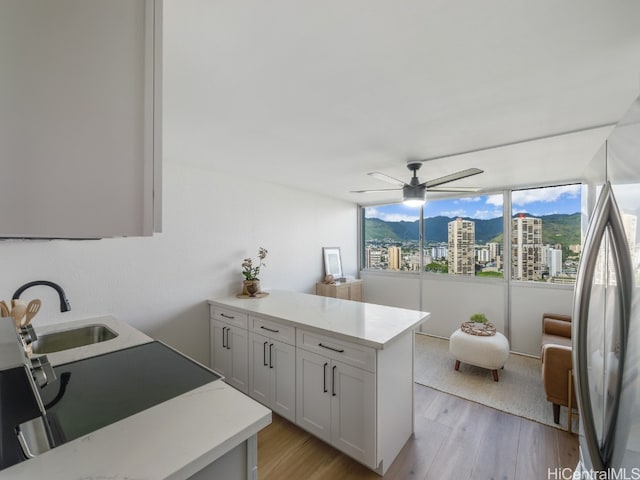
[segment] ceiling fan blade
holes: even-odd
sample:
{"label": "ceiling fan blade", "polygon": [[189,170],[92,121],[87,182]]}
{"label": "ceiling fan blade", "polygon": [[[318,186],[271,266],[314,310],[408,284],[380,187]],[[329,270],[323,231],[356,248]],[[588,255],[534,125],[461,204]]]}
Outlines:
{"label": "ceiling fan blade", "polygon": [[481,188],[475,187],[449,187],[451,188],[443,187],[434,187],[428,189],[428,192],[458,192],[462,193],[467,192],[473,193],[482,190]]}
{"label": "ceiling fan blade", "polygon": [[403,189],[374,189],[372,190],[366,190],[350,191],[350,193],[374,193],[385,192],[396,191],[400,191]]}
{"label": "ceiling fan blade", "polygon": [[405,182],[380,172],[370,172],[372,173],[368,173],[368,175],[386,182],[394,184],[401,187],[405,185]]}
{"label": "ceiling fan blade", "polygon": [[425,182],[424,181],[424,185],[428,188],[433,187],[461,179],[478,174],[483,173],[483,170],[476,168],[472,168],[464,170],[458,172]]}

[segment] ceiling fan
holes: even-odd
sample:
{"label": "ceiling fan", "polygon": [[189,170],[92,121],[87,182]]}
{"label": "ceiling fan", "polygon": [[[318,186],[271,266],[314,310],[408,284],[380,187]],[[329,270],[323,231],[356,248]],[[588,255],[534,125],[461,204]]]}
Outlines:
{"label": "ceiling fan", "polygon": [[439,187],[441,185],[471,176],[483,173],[483,170],[476,168],[471,168],[453,173],[445,176],[421,183],[417,176],[417,172],[422,166],[423,161],[411,161],[407,163],[407,168],[414,173],[409,183],[407,183],[395,178],[379,172],[371,172],[369,175],[379,179],[396,185],[402,188],[388,189],[380,189],[352,191],[352,193],[374,193],[390,191],[403,191],[403,202],[409,206],[419,206],[425,203],[427,191],[448,192],[474,192],[479,190],[478,188],[468,187],[459,187],[455,188]]}

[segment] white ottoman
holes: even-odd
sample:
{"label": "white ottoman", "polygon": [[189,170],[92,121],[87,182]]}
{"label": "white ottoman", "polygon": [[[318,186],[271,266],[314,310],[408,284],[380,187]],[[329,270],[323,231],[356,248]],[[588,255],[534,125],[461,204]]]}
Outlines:
{"label": "white ottoman", "polygon": [[464,333],[460,328],[450,336],[449,351],[456,358],[455,370],[459,370],[460,362],[474,365],[492,370],[494,381],[498,382],[498,374],[497,369],[502,368],[508,359],[509,351],[509,343],[505,336],[498,332],[491,336],[481,336]]}

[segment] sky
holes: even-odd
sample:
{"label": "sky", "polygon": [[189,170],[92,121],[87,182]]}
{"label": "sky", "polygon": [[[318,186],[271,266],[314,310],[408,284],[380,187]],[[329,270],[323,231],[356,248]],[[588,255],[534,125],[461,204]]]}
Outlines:
{"label": "sky", "polygon": [[[512,214],[525,212],[533,216],[540,216],[552,214],[569,214],[581,212],[581,185],[568,185],[567,186],[551,187],[513,191],[512,196]],[[489,195],[487,196],[473,196],[444,200],[427,201],[424,208],[426,218],[438,216],[457,217],[467,217],[479,219],[489,219],[503,216],[503,195]],[[416,221],[419,217],[419,208],[411,208],[401,204],[366,207],[365,214],[366,218],[379,218],[386,221]]]}

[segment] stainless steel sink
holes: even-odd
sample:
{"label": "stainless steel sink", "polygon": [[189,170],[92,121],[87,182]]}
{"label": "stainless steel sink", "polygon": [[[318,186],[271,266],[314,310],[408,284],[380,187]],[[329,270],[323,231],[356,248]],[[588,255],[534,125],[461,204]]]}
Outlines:
{"label": "stainless steel sink", "polygon": [[39,335],[36,341],[32,343],[32,350],[34,354],[44,354],[56,352],[103,342],[116,338],[118,334],[104,325],[98,324],[94,324],[74,329]]}

